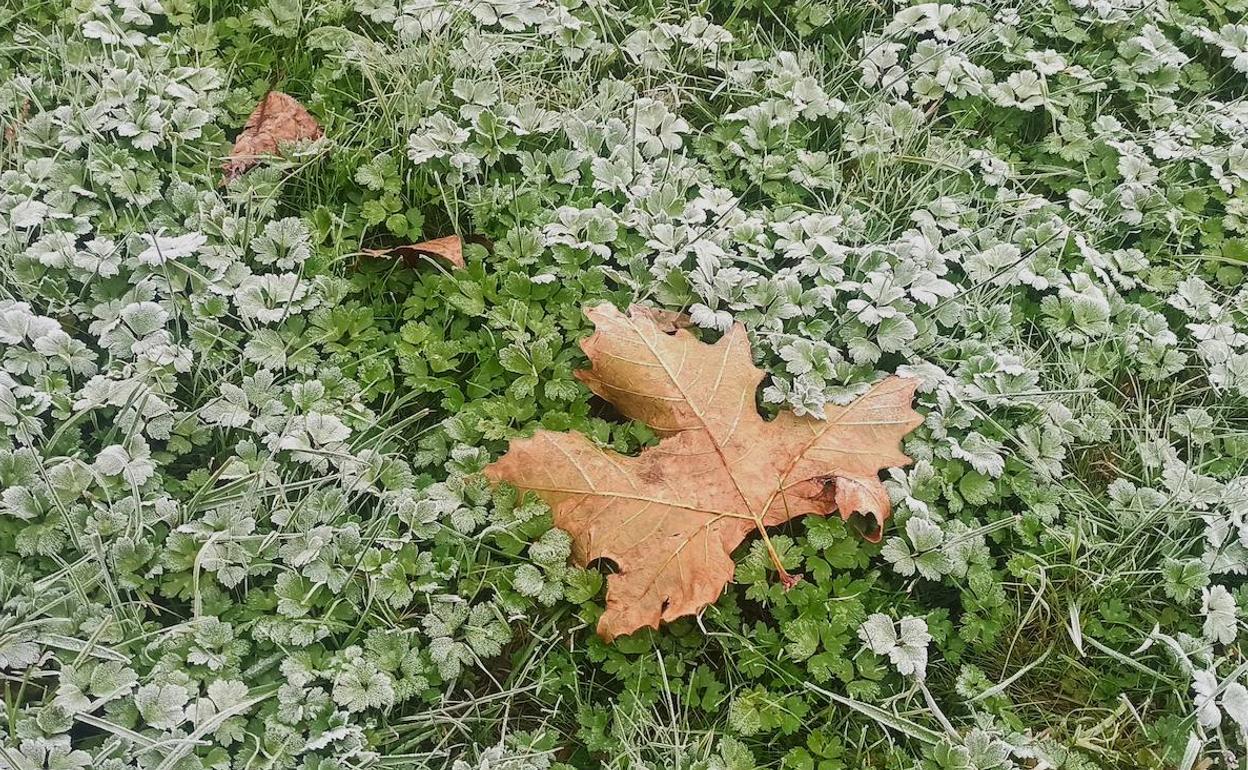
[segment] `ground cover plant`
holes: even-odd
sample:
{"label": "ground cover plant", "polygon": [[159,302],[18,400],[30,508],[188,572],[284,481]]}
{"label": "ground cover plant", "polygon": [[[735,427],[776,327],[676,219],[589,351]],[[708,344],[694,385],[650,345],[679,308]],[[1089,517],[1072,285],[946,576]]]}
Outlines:
{"label": "ground cover plant", "polygon": [[[1248,556],[1248,5],[1242,0],[1060,0],[1056,3],[606,0],[55,0],[0,5],[0,763],[11,770],[237,770],[679,768],[722,770],[1237,767],[1248,748],[1248,668],[1243,652]],[[586,557],[543,500],[485,471],[539,429],[639,459],[663,450],[664,432],[573,374],[593,365],[580,346],[594,331],[585,309],[634,305],[696,346],[744,335],[762,380],[753,405],[762,419],[817,423],[890,382],[906,382],[922,422],[899,443],[912,464],[882,463],[890,516],[875,544],[851,516],[782,516],[732,550],[732,581],[699,612],[607,640],[595,632],[626,566]]]}

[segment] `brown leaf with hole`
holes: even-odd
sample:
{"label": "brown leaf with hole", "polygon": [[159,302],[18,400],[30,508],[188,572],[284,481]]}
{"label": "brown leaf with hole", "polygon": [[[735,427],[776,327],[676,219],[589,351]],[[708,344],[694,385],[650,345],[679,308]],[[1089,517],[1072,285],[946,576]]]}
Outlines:
{"label": "brown leaf with hole", "polygon": [[263,157],[276,154],[282,145],[302,140],[314,140],[322,136],[322,130],[315,118],[297,101],[287,94],[277,91],[270,91],[261,101],[249,117],[234,144],[228,159],[223,165],[226,182],[234,179],[258,163]]}
{"label": "brown leaf with hole", "polygon": [[430,257],[438,259],[457,270],[467,266],[463,257],[463,241],[458,235],[452,235],[415,244],[403,245],[386,249],[364,249],[363,253],[376,257],[399,257],[410,265],[415,265],[421,257]]}
{"label": "brown leaf with hole", "polygon": [[676,311],[639,305],[630,306],[630,312],[635,316],[641,316],[653,321],[658,329],[664,333],[671,334],[680,329],[691,328],[693,324],[691,317],[685,313]]}
{"label": "brown leaf with hole", "polygon": [[607,606],[597,630],[605,640],[699,612],[718,598],[734,573],[733,550],[752,532],[759,531],[786,587],[797,581],[784,570],[765,530],[802,515],[867,514],[881,527],[890,514],[890,500],[878,474],[882,469],[909,464],[899,441],[922,421],[911,405],[917,381],[888,376],[847,406],[826,406],[825,420],[783,412],[769,423],[756,412],[755,395],[764,373],[753,364],[746,330],[738,323],[715,344],[704,344],[685,328],[666,333],[647,311],[634,308],[627,317],[609,304],[586,310],[597,331],[581,344],[592,366],[577,376],[626,417],[643,422],[664,438],[634,457],[603,449],[580,434],[539,430],[530,438],[512,440],[508,453],[485,469],[490,482],[507,482],[538,495],[552,508],[555,524],[573,536],[573,560],[582,567],[597,559],[611,559],[619,570],[608,577]]}
{"label": "brown leaf with hole", "polygon": [[4,130],[4,135],[6,143],[10,145],[16,144],[19,131],[29,117],[30,113],[31,102],[28,98],[23,100],[16,117],[12,123],[5,125]]}

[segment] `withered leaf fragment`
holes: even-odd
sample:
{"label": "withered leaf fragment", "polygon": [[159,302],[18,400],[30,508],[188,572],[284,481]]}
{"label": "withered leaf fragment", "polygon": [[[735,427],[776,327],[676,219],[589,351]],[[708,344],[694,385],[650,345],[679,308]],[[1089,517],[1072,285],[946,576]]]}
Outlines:
{"label": "withered leaf fragment", "polygon": [[756,412],[755,393],[764,375],[752,362],[746,330],[738,323],[715,344],[705,344],[684,328],[668,334],[649,311],[633,309],[628,316],[606,304],[586,310],[597,331],[581,344],[592,366],[577,376],[626,417],[643,422],[664,438],[634,458],[601,448],[580,434],[539,430],[530,438],[513,440],[507,453],[484,471],[491,482],[506,482],[535,493],[552,507],[555,524],[573,536],[573,561],[583,566],[600,557],[614,561],[619,570],[608,577],[607,607],[597,627],[604,640],[699,612],[718,598],[735,571],[731,553],[753,530],[762,534],[783,581],[794,581],[780,565],[764,529],[806,514],[868,514],[881,526],[890,514],[890,500],[878,476],[881,469],[909,464],[899,441],[922,421],[911,406],[916,381],[887,377],[847,406],[827,406],[824,420],[783,412],[769,423]]}

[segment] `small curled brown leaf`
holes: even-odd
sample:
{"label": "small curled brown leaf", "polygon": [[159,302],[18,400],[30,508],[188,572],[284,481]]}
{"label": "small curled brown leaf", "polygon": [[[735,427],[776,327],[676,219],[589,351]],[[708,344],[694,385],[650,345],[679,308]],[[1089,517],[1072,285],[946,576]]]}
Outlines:
{"label": "small curled brown leaf", "polygon": [[439,260],[455,269],[463,269],[466,265],[463,256],[463,241],[458,235],[452,235],[415,244],[402,245],[386,249],[362,249],[363,253],[376,257],[398,257],[411,266],[417,264],[422,257],[431,257]]}
{"label": "small curled brown leaf", "polygon": [[323,135],[319,123],[300,103],[290,96],[280,91],[270,91],[260,102],[248,118],[223,167],[226,182],[236,178],[261,161],[264,157],[276,154],[282,145],[302,140],[315,140]]}

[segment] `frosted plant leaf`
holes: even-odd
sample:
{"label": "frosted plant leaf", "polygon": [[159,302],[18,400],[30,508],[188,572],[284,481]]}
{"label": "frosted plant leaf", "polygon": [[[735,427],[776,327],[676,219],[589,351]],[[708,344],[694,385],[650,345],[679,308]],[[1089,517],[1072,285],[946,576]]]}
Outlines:
{"label": "frosted plant leaf", "polygon": [[898,537],[892,537],[887,539],[880,553],[885,560],[890,563],[897,573],[909,578],[919,566],[915,562],[915,555],[911,551],[905,540]]}
{"label": "frosted plant leaf", "polygon": [[547,567],[565,565],[571,555],[572,547],[572,538],[565,531],[558,529],[550,529],[529,547],[529,554],[531,559],[538,564]]}
{"label": "frosted plant leaf", "polygon": [[194,254],[207,243],[207,236],[197,232],[191,232],[185,234],[173,236],[141,234],[141,238],[148,243],[148,247],[138,254],[137,258],[140,263],[155,266],[163,264],[169,261],[183,258]]}
{"label": "frosted plant leaf", "polygon": [[935,307],[943,299],[954,296],[957,292],[957,287],[951,282],[939,277],[928,269],[919,273],[915,280],[911,282],[908,288],[909,294],[918,302],[929,307]]}
{"label": "frosted plant leaf", "polygon": [[219,679],[209,684],[207,688],[207,694],[218,711],[223,711],[234,707],[244,702],[247,698],[249,692],[247,687],[242,681]]}
{"label": "frosted plant leaf", "polygon": [[781,347],[777,352],[781,359],[785,361],[785,370],[795,376],[803,375],[816,370],[824,377],[833,376],[832,367],[841,360],[839,353],[829,345],[800,338]]}
{"label": "frosted plant leaf", "polygon": [[881,40],[863,39],[862,44],[866,54],[859,64],[863,83],[869,86],[876,86],[903,95],[909,90],[905,70],[900,64],[900,52],[905,51],[905,45],[893,42],[885,42]]}
{"label": "frosted plant leaf", "polygon": [[252,337],[247,343],[243,352],[244,357],[249,361],[267,369],[282,369],[286,367],[287,361],[287,343],[276,330],[269,329],[258,329],[253,332]]}
{"label": "frosted plant leaf", "polygon": [[121,310],[120,319],[135,338],[142,338],[161,330],[169,320],[169,313],[156,302],[139,302],[129,304]]}
{"label": "frosted plant leaf", "polygon": [[994,478],[1000,477],[1004,471],[1006,461],[1001,453],[1002,446],[1000,442],[987,438],[976,432],[972,432],[960,441],[953,439],[949,439],[951,455],[955,458],[968,462],[974,470]]}
{"label": "frosted plant leaf", "polygon": [[1171,446],[1164,439],[1155,439],[1139,443],[1138,450],[1141,462],[1146,468],[1159,468],[1177,456]]}
{"label": "frosted plant leaf", "polygon": [[725,310],[713,310],[702,303],[695,303],[690,309],[691,320],[700,327],[725,332],[732,327],[733,317],[731,313]]}
{"label": "frosted plant leaf", "polygon": [[900,316],[882,319],[876,331],[874,341],[881,351],[887,353],[893,353],[901,351],[917,336],[917,327],[910,319]]}
{"label": "frosted plant leaf", "polygon": [[87,686],[87,692],[94,697],[98,698],[111,699],[130,693],[138,683],[137,674],[135,670],[118,661],[111,661],[100,664],[92,669],[89,682]]}
{"label": "frosted plant leaf", "polygon": [[747,745],[741,741],[724,735],[717,743],[717,755],[710,758],[705,770],[755,770],[758,766],[753,754]]}
{"label": "frosted plant leaf", "polygon": [[0,668],[21,670],[30,666],[39,660],[41,653],[41,647],[35,642],[12,637],[8,637],[0,641]]}
{"label": "frosted plant leaf", "polygon": [[1236,722],[1242,730],[1248,730],[1248,688],[1238,682],[1231,682],[1223,691],[1221,702],[1222,708],[1231,719]]}
{"label": "frosted plant leaf", "polygon": [[1186,602],[1199,590],[1208,585],[1210,572],[1209,567],[1197,558],[1182,560],[1169,558],[1162,564],[1161,573],[1164,581],[1163,586],[1167,596],[1179,602]]}
{"label": "frosted plant leaf", "polygon": [[858,636],[875,654],[886,655],[898,642],[895,625],[891,618],[881,613],[876,613],[869,616],[858,629]]}
{"label": "frosted plant leaf", "polygon": [[261,323],[275,323],[316,305],[315,299],[309,295],[309,285],[295,274],[266,274],[251,276],[240,285],[234,299],[239,314],[245,318],[253,318]]}
{"label": "frosted plant leaf", "polygon": [[665,152],[679,150],[682,143],[681,135],[691,130],[689,124],[682,118],[668,110],[662,102],[647,98],[638,100],[633,106],[635,121],[635,140],[644,155],[655,156]]}
{"label": "frosted plant leaf", "polygon": [[1216,728],[1221,721],[1221,713],[1214,699],[1218,686],[1216,675],[1212,670],[1195,670],[1193,674],[1192,688],[1194,696],[1193,702],[1198,722],[1205,728]]}
{"label": "frosted plant leaf", "polygon": [[408,146],[408,156],[415,163],[420,164],[436,158],[446,157],[452,154],[457,148],[468,140],[470,135],[468,130],[459,126],[449,117],[441,113],[437,113],[427,118],[423,119],[417,131],[410,135]]}
{"label": "frosted plant leaf", "polygon": [[1020,249],[1013,244],[999,243],[967,256],[965,268],[972,280],[978,283],[990,283],[1003,286],[1020,282],[1025,262]]}
{"label": "frosted plant leaf", "polygon": [[393,24],[398,17],[398,10],[396,0],[354,0],[354,7],[357,12],[371,21],[378,24]]}
{"label": "frosted plant leaf", "polygon": [[201,409],[201,417],[207,422],[228,427],[243,427],[251,420],[250,405],[247,395],[243,389],[230,383],[221,383],[221,397],[210,402]]}
{"label": "frosted plant leaf", "polygon": [[1030,111],[1045,104],[1046,100],[1042,78],[1035,70],[1024,70],[1009,75],[1005,81],[989,87],[986,92],[994,102],[1003,107],[1013,107],[1026,111]]}
{"label": "frosted plant leaf", "polygon": [[92,756],[85,751],[73,748],[68,734],[46,738],[24,739],[16,751],[11,749],[5,753],[6,766],[15,770],[26,770],[36,768],[45,768],[49,770],[78,770],[92,765]]}
{"label": "frosted plant leaf", "polygon": [[29,488],[14,484],[0,493],[0,513],[16,519],[27,520],[39,518],[43,516],[47,506],[45,495]]}
{"label": "frosted plant leaf", "polygon": [[63,331],[57,330],[34,341],[33,347],[35,351],[49,359],[48,364],[49,368],[59,371],[67,368],[75,373],[89,376],[96,372],[95,355],[84,343],[71,337]]}
{"label": "frosted plant leaf", "polygon": [[902,675],[914,674],[920,681],[925,678],[928,644],[932,641],[926,621],[919,617],[907,616],[900,620],[899,645],[889,653],[890,659]]}
{"label": "frosted plant leaf", "polygon": [[89,713],[92,709],[92,702],[77,684],[67,681],[63,673],[61,682],[57,689],[56,696],[51,703],[69,714]]}
{"label": "frosted plant leaf", "polygon": [[96,472],[106,476],[119,475],[124,469],[129,459],[129,455],[121,445],[110,445],[99,452],[93,464]]}
{"label": "frosted plant leaf", "polygon": [[954,381],[947,372],[935,363],[923,361],[916,362],[898,367],[897,372],[900,377],[919,379],[918,393],[925,393],[954,388]]}
{"label": "frosted plant leaf", "polygon": [[1051,49],[1047,49],[1043,51],[1032,51],[1026,54],[1026,58],[1040,74],[1050,77],[1056,75],[1068,66],[1064,57],[1059,53]]}
{"label": "frosted plant leaf", "polygon": [[401,14],[395,23],[395,29],[404,39],[410,41],[440,33],[449,25],[453,12],[443,0],[413,0],[401,5]]}
{"label": "frosted plant leaf", "polygon": [[945,562],[937,567],[941,573],[948,574],[965,579],[972,563],[990,561],[991,555],[983,535],[969,535],[973,527],[959,520],[952,520],[946,524],[946,540],[939,552]]}
{"label": "frosted plant leaf", "polygon": [[333,691],[333,700],[351,712],[362,711],[369,708],[385,708],[394,702],[394,690],[391,678],[367,662],[361,660],[347,666],[334,682]]}
{"label": "frosted plant leaf", "polygon": [[474,652],[482,658],[489,658],[500,654],[503,644],[510,640],[511,632],[507,625],[499,618],[497,612],[491,604],[479,604],[472,608],[469,620],[465,627],[465,637]]}
{"label": "frosted plant leaf", "polygon": [[1178,435],[1188,439],[1198,445],[1208,444],[1214,440],[1214,419],[1205,408],[1193,407],[1185,410],[1174,416],[1171,422],[1171,429]]}
{"label": "frosted plant leaf", "polygon": [[1233,596],[1221,585],[1215,585],[1210,588],[1202,589],[1202,613],[1205,618],[1203,628],[1205,638],[1211,641],[1226,644],[1233,642],[1237,635],[1237,607]]}
{"label": "frosted plant leaf", "polygon": [[939,580],[941,576],[949,571],[951,565],[947,556],[941,548],[944,541],[944,534],[939,525],[921,516],[912,516],[906,523],[906,534],[914,550],[899,536],[890,537],[882,550],[882,554],[886,560],[893,564],[895,571],[905,576],[913,575],[916,571],[924,577],[931,580]]}
{"label": "frosted plant leaf", "polygon": [[935,549],[943,542],[944,536],[939,526],[929,520],[919,517],[914,517],[907,521],[906,532],[916,550],[923,551]]}
{"label": "frosted plant leaf", "polygon": [[6,302],[0,305],[0,343],[7,345],[16,345],[22,343],[26,336],[26,331],[32,314],[28,305],[24,303],[12,303]]}
{"label": "frosted plant leaf", "polygon": [[142,485],[156,473],[156,465],[150,458],[150,450],[146,441],[140,436],[135,436],[125,445],[111,445],[100,451],[93,465],[96,472],[104,476],[121,476],[128,484]]}
{"label": "frosted plant leaf", "polygon": [[1167,67],[1180,68],[1190,60],[1173,42],[1168,39],[1163,31],[1153,24],[1142,27],[1141,34],[1129,39],[1124,47],[1124,52],[1129,56],[1133,54],[1132,66],[1142,73],[1152,73]]}
{"label": "frosted plant leaf", "polygon": [[980,727],[975,727],[963,738],[963,745],[966,750],[970,765],[975,770],[1011,770],[1016,767],[1010,760],[1012,748],[1007,742],[999,738],[991,732]]}
{"label": "frosted plant leaf", "polygon": [[158,729],[174,729],[186,720],[185,708],[191,696],[184,686],[173,684],[160,684],[152,683],[139,688],[135,695],[135,704],[142,719],[146,724]]}
{"label": "frosted plant leaf", "polygon": [[252,239],[250,245],[256,260],[262,264],[273,265],[284,270],[290,270],[304,263],[311,254],[310,234],[305,223],[300,219],[293,216],[267,223],[262,235]]}
{"label": "frosted plant leaf", "polygon": [[517,591],[526,596],[535,597],[542,593],[545,586],[545,582],[540,571],[534,565],[523,564],[518,567],[514,576],[514,586]]}
{"label": "frosted plant leaf", "polygon": [[464,664],[473,662],[473,655],[468,645],[445,636],[433,637],[430,642],[429,649],[430,656],[442,677],[449,680],[458,677]]}
{"label": "frosted plant leaf", "polygon": [[1209,319],[1217,306],[1212,291],[1207,282],[1196,276],[1189,276],[1177,285],[1174,293],[1167,300],[1168,304],[1193,318],[1202,319]]}
{"label": "frosted plant leaf", "polygon": [[875,613],[868,617],[859,628],[858,636],[875,654],[886,655],[902,675],[914,675],[920,682],[925,678],[927,658],[927,647],[931,640],[926,621],[921,618],[906,615],[900,622],[900,634],[892,619],[881,613]]}
{"label": "frosted plant leaf", "polygon": [[35,200],[27,200],[14,206],[10,212],[10,222],[13,227],[21,229],[28,229],[36,227],[42,224],[50,208],[45,203]]}
{"label": "frosted plant leaf", "polygon": [[1230,59],[1232,67],[1237,71],[1243,73],[1248,73],[1248,24],[1224,24],[1217,32],[1207,29],[1198,29],[1196,33],[1202,40],[1221,49],[1221,55],[1225,58]]}

